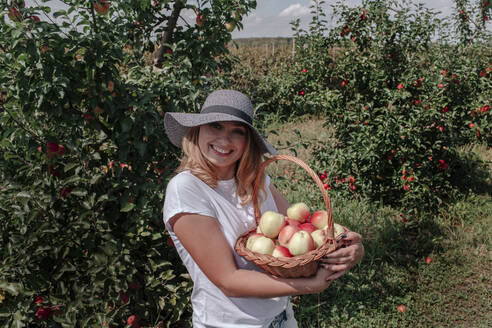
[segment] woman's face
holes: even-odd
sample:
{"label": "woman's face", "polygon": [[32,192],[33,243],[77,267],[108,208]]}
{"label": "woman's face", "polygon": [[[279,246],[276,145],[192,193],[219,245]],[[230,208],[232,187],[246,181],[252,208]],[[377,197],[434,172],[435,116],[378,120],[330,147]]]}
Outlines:
{"label": "woman's face", "polygon": [[230,179],[234,177],[236,164],[243,154],[247,143],[247,127],[239,122],[233,122],[227,121],[225,122],[214,122],[200,126],[198,141],[199,148],[204,157],[216,168],[217,175],[220,180]]}

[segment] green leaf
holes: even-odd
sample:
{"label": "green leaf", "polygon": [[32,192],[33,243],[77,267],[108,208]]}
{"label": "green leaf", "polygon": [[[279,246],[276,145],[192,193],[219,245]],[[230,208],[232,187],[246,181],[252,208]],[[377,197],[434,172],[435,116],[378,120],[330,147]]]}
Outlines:
{"label": "green leaf", "polygon": [[126,203],[121,207],[120,212],[130,212],[135,206],[135,204],[134,203],[130,203],[128,202]]}
{"label": "green leaf", "polygon": [[79,189],[75,189],[73,190],[72,190],[70,194],[73,195],[77,196],[82,197],[86,195],[87,195],[87,191],[85,190]]}
{"label": "green leaf", "polygon": [[17,283],[11,283],[2,280],[1,282],[0,280],[0,289],[8,292],[12,295],[15,296],[17,296],[23,289],[21,285]]}
{"label": "green leaf", "polygon": [[71,169],[80,165],[79,163],[67,163],[64,167],[64,172],[68,172]]}

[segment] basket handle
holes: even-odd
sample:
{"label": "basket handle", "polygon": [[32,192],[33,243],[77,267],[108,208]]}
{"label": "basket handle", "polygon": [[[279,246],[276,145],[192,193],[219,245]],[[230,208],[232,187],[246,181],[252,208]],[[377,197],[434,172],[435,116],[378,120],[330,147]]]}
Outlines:
{"label": "basket handle", "polygon": [[322,194],[328,218],[327,240],[334,240],[334,225],[333,221],[331,204],[330,199],[326,191],[322,182],[316,173],[305,163],[301,160],[293,156],[287,155],[275,155],[264,161],[260,166],[258,174],[254,180],[253,189],[253,200],[254,212],[257,226],[261,217],[261,214],[258,203],[259,183],[262,175],[266,167],[271,163],[278,160],[287,160],[296,163],[309,173],[309,174],[318,186]]}

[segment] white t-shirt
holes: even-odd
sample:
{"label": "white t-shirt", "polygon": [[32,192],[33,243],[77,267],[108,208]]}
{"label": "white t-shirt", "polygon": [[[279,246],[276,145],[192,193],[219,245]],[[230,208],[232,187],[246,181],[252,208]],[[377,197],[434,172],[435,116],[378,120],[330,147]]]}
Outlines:
{"label": "white t-shirt", "polygon": [[[259,328],[268,327],[273,318],[287,308],[288,297],[262,298],[256,298],[228,297],[215,285],[207,278],[181,243],[174,233],[168,220],[178,213],[194,213],[216,218],[225,237],[232,249],[238,268],[261,271],[255,264],[238,255],[234,249],[237,238],[256,227],[252,202],[243,208],[236,192],[236,184],[235,179],[219,181],[216,189],[211,188],[201,180],[193,175],[188,170],[173,177],[167,186],[164,205],[164,222],[169,232],[177,251],[188,271],[194,284],[191,300],[193,308],[193,328],[210,327],[242,327]],[[269,187],[271,178],[267,177],[265,183],[267,196],[259,208],[262,213],[268,210],[278,211]]]}

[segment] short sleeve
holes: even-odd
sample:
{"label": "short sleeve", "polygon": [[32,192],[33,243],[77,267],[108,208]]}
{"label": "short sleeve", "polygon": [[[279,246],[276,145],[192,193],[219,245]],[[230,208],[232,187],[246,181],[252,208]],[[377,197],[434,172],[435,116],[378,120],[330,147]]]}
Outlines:
{"label": "short sleeve", "polygon": [[214,217],[217,215],[212,207],[210,199],[209,200],[210,187],[190,173],[186,172],[182,172],[171,179],[167,186],[163,210],[163,219],[169,231],[170,228],[167,224],[170,218],[180,213],[191,213]]}

